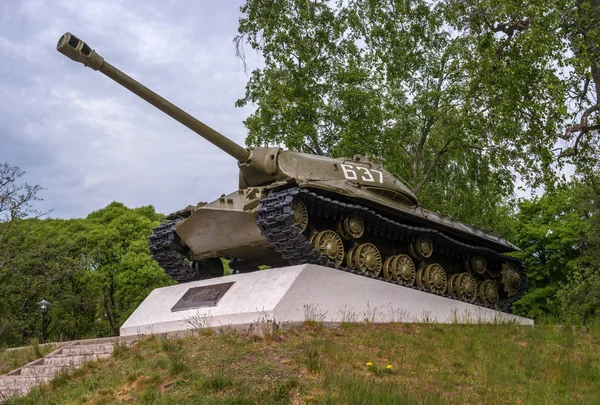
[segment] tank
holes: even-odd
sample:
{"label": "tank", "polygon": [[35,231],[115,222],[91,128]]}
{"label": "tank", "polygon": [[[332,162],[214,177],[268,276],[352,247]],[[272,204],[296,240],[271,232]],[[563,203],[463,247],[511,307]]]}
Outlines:
{"label": "tank", "polygon": [[246,148],[235,143],[111,65],[85,43],[67,32],[58,41],[57,50],[73,60],[102,73],[209,141],[236,160],[239,170],[239,188],[209,203],[201,202],[168,215],[163,223],[154,230],[149,240],[149,248],[153,257],[169,276],[180,283],[224,275],[223,258],[228,259],[232,272],[252,272],[261,268],[313,263],[377,279],[484,306],[505,310],[526,291],[527,279],[521,262],[504,254],[520,250],[503,237],[424,208],[406,184],[386,170],[376,158],[362,155],[334,158],[269,147]]}

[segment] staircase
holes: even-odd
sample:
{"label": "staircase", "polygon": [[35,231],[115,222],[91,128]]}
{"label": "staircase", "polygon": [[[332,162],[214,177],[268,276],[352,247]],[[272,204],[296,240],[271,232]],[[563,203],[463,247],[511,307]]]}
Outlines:
{"label": "staircase", "polygon": [[[34,361],[18,369],[12,371],[0,377],[0,405],[8,399],[14,396],[24,395],[35,386],[49,381],[56,375],[61,372],[81,366],[83,363],[101,358],[109,357],[113,352],[115,341],[108,339],[96,339],[98,340],[80,341],[64,346],[44,357]],[[124,343],[128,345],[135,342],[131,340]]]}

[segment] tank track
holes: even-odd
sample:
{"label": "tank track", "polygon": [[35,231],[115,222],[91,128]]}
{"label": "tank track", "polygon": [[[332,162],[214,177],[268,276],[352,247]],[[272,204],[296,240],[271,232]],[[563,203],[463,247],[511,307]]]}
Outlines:
{"label": "tank track", "polygon": [[[306,189],[296,187],[274,192],[261,201],[258,211],[257,224],[262,234],[279,253],[293,265],[308,263],[322,265],[365,277],[378,279],[384,282],[396,284],[434,294],[426,289],[415,286],[409,286],[381,277],[374,277],[347,267],[336,265],[314,247],[294,224],[293,218],[292,199],[297,196],[306,203],[310,214],[336,219],[347,213],[359,212],[365,221],[365,232],[395,240],[409,242],[414,236],[426,234],[432,239],[440,254],[459,258],[475,252],[507,262],[511,262],[518,271],[522,281],[519,292],[515,296],[499,300],[498,307],[493,307],[476,302],[477,305],[509,312],[513,302],[522,297],[527,287],[527,281],[521,262],[488,248],[469,245],[455,240],[434,229],[406,225],[387,218],[364,206],[338,201],[315,193]],[[436,294],[455,300],[459,299],[447,294]]]}
{"label": "tank track", "polygon": [[[176,223],[184,218],[178,218],[178,219],[164,223],[155,228],[150,237],[148,246],[153,258],[165,272],[168,275],[174,280],[181,283],[216,277],[222,275],[222,264],[218,258],[200,262],[196,261],[191,262],[187,261],[188,249],[180,244],[179,236],[176,233]],[[221,274],[217,274],[220,266]]]}
{"label": "tank track", "polygon": [[170,221],[160,225],[153,230],[149,240],[149,248],[153,258],[165,272],[169,276],[176,281],[181,282],[189,279],[192,275],[192,269],[190,265],[186,260],[186,255],[185,248],[179,244],[178,237],[175,231],[177,221]]}

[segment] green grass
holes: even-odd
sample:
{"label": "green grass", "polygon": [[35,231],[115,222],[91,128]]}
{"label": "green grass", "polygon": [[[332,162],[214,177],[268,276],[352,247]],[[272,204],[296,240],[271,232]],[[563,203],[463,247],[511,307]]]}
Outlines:
{"label": "green grass", "polygon": [[326,328],[312,322],[299,329],[277,333],[277,340],[232,332],[170,340],[153,337],[118,352],[115,356],[91,363],[31,392],[27,397],[13,400],[13,404],[147,403],[226,404],[455,404],[485,403],[490,404],[591,404],[600,403],[600,331],[596,328],[584,333],[567,328],[559,329],[551,326],[527,327],[512,325],[466,325],[350,324],[335,328]]}
{"label": "green grass", "polygon": [[37,341],[33,341],[30,346],[17,349],[5,350],[7,349],[0,349],[0,375],[4,374],[15,369],[25,365],[32,361],[42,357],[58,348],[58,345],[46,345],[40,346]]}

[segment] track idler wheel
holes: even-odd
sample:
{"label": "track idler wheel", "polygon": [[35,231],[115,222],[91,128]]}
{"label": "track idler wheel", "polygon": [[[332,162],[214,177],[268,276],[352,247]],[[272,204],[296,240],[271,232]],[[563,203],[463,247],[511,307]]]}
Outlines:
{"label": "track idler wheel", "polygon": [[364,233],[365,225],[364,227],[364,222],[361,216],[355,213],[351,213],[343,217],[337,224],[337,230],[340,236],[346,240],[357,239],[361,237]]}
{"label": "track idler wheel", "polygon": [[442,266],[436,263],[427,266],[419,269],[416,275],[416,280],[418,287],[425,288],[432,292],[439,294],[443,294],[446,290],[447,286],[447,278],[446,273]]}
{"label": "track idler wheel", "polygon": [[358,246],[355,251],[353,257],[353,263],[356,269],[361,271],[361,272],[375,277],[379,275],[382,269],[382,258],[380,253],[376,246],[370,243],[365,243]]}
{"label": "track idler wheel", "polygon": [[313,239],[313,246],[322,254],[328,258],[337,265],[341,264],[344,258],[344,248],[342,240],[336,232],[329,230],[319,232]]}
{"label": "track idler wheel", "polygon": [[501,282],[505,291],[509,297],[515,296],[519,292],[521,285],[521,278],[519,274],[512,264],[506,263],[502,265],[501,277],[502,275]]}
{"label": "track idler wheel", "polygon": [[416,269],[413,260],[407,255],[401,254],[399,255],[391,256],[387,258],[383,266],[384,276],[388,279],[397,281],[404,285],[413,285],[416,278]]}
{"label": "track idler wheel", "polygon": [[481,303],[492,306],[496,306],[499,301],[499,294],[497,286],[495,282],[491,280],[485,280],[479,284],[478,289],[478,296]]}
{"label": "track idler wheel", "polygon": [[412,257],[418,260],[431,257],[433,253],[433,243],[430,237],[426,235],[421,235],[409,245],[409,251]]}
{"label": "track idler wheel", "polygon": [[475,254],[471,256],[467,262],[467,266],[469,270],[473,274],[484,274],[487,268],[487,264],[484,256],[477,254]]}
{"label": "track idler wheel", "polygon": [[294,224],[298,227],[301,233],[305,231],[307,227],[308,223],[308,211],[306,206],[303,201],[295,197],[292,202],[291,207],[293,211],[293,220]]}

